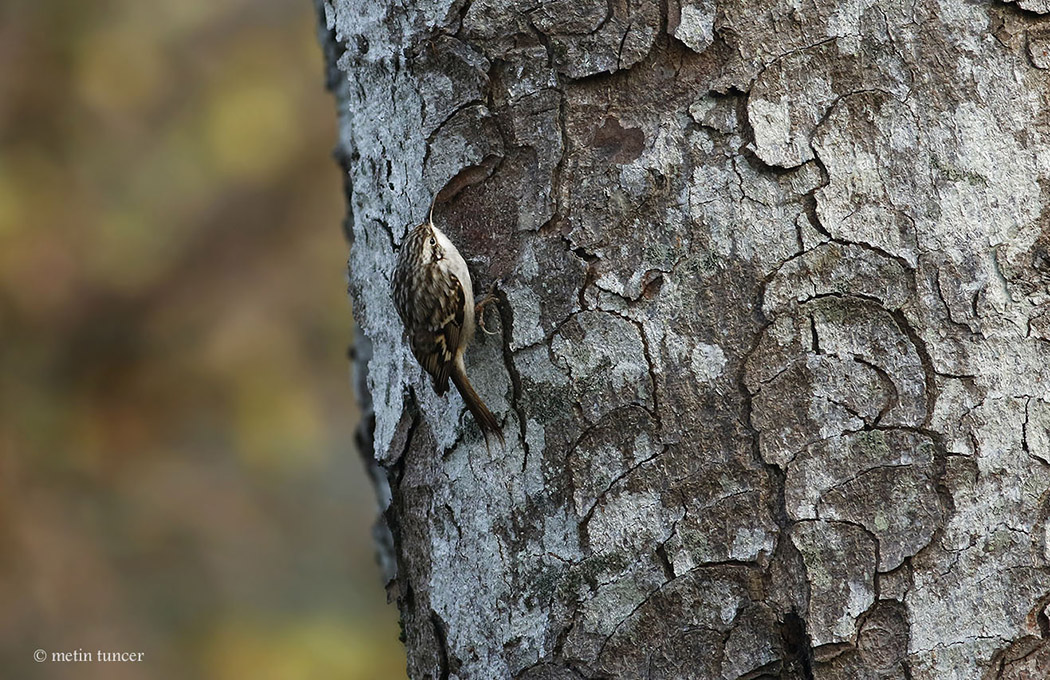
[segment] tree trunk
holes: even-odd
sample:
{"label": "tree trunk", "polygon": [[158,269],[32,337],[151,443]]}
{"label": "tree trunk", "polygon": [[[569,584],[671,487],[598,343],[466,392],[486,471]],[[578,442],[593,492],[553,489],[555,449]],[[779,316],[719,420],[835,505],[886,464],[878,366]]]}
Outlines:
{"label": "tree trunk", "polygon": [[[412,1],[319,0],[338,111],[351,217],[350,289],[361,334],[356,358],[373,414],[365,439],[380,493],[391,590],[401,609],[411,678],[566,680],[577,678],[1044,678],[1050,665],[1050,398],[1050,200],[1050,5],[1044,0],[803,1],[611,0],[607,3],[503,0]],[[389,291],[396,247],[441,192],[433,217],[470,262],[478,293],[498,281],[499,309],[467,354],[468,374],[504,427],[506,447],[488,449],[458,395],[438,397],[406,346]]]}

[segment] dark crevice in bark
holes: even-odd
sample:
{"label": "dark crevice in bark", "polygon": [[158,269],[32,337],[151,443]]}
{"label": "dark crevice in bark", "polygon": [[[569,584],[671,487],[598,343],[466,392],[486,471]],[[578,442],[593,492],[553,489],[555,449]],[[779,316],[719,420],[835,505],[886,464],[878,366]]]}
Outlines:
{"label": "dark crevice in bark", "polygon": [[1031,397],[1028,397],[1025,401],[1025,407],[1024,420],[1022,424],[1022,449],[1025,454],[1031,457],[1032,455],[1029,445],[1028,438],[1028,432],[1030,413],[1029,413]]}
{"label": "dark crevice in bark", "polygon": [[633,21],[629,21],[619,44],[617,54],[617,60],[616,71],[620,71],[622,67],[622,56],[624,45],[633,25]]}
{"label": "dark crevice in bark", "polygon": [[965,333],[967,337],[980,337],[979,332],[969,325],[955,319],[948,303],[945,297],[941,281],[940,269],[934,269],[934,280],[931,286],[944,309],[946,320],[953,326],[958,328]]}
{"label": "dark crevice in bark", "polygon": [[[803,212],[809,220],[811,225],[818,233],[829,239],[833,240],[831,234],[824,226],[819,216],[818,209],[818,201],[816,196],[816,192],[828,185],[826,179],[824,183],[816,187],[802,196],[802,202]],[[825,177],[827,177],[826,170],[818,158],[818,165]]]}
{"label": "dark crevice in bark", "polygon": [[813,669],[813,651],[810,638],[807,632],[805,619],[793,610],[785,614],[780,628],[782,645],[785,655],[784,660],[785,670],[791,671],[793,665],[797,667],[803,680],[814,680]]}
{"label": "dark crevice in bark", "polygon": [[454,31],[451,35],[459,40],[463,40],[461,33],[465,18],[473,4],[473,0],[454,0],[448,11],[448,15],[455,15],[450,27],[454,27]]}
{"label": "dark crevice in bark", "polygon": [[[765,470],[775,500],[771,513],[778,528],[777,543],[773,552],[772,563],[780,562],[783,569],[790,569],[788,554],[792,553],[801,560],[788,535],[793,522],[787,512],[786,495],[786,472],[777,465],[763,460],[759,446],[759,432],[753,422],[753,397],[745,382],[745,372],[748,359],[753,354],[771,323],[761,312],[767,281],[762,282],[756,294],[758,304],[753,308],[762,325],[756,330],[752,345],[742,358],[735,382],[740,395],[743,412],[741,422],[750,434],[753,460]],[[784,615],[781,627],[783,657],[779,660],[781,671],[786,670],[795,664],[799,665],[806,680],[813,680],[811,667],[812,649],[803,619],[793,609]],[[766,588],[768,593],[773,578],[772,566],[765,571]],[[808,581],[801,579],[806,590],[803,601],[809,601]]]}
{"label": "dark crevice in bark", "polygon": [[[664,573],[664,575],[667,580],[671,580],[675,578],[673,566],[666,553],[666,541],[660,544],[655,551]],[[672,531],[671,535],[673,536],[674,532]]]}
{"label": "dark crevice in bark", "polygon": [[894,320],[899,328],[911,342],[915,349],[923,369],[926,386],[926,403],[925,416],[922,424],[924,428],[929,426],[935,407],[938,395],[938,389],[935,376],[934,364],[924,341],[908,321],[903,311],[899,310],[887,310]]}
{"label": "dark crevice in bark", "polygon": [[880,366],[859,356],[855,355],[851,358],[856,362],[867,367],[875,372],[883,386],[888,390],[889,397],[872,422],[872,426],[878,425],[888,412],[900,404],[900,395],[896,385],[892,378],[887,371]]}
{"label": "dark crevice in bark", "polygon": [[446,627],[440,616],[432,609],[430,611],[430,619],[437,644],[439,655],[439,674],[440,680],[448,680],[450,676],[450,662],[447,643]]}
{"label": "dark crevice in bark", "polygon": [[519,425],[519,435],[523,450],[522,465],[521,470],[525,470],[530,453],[526,435],[527,426],[526,415],[522,402],[522,385],[520,373],[517,369],[511,347],[513,336],[513,310],[506,293],[502,288],[497,288],[496,292],[501,323],[503,360],[511,381],[511,406],[517,417]]}
{"label": "dark crevice in bark", "polygon": [[566,236],[565,240],[569,245],[570,251],[579,258],[589,264],[597,262],[600,258],[593,253],[589,252],[582,246],[574,246],[571,241]]}
{"label": "dark crevice in bark", "polygon": [[666,434],[664,430],[661,412],[661,401],[659,397],[659,383],[651,350],[648,337],[641,323],[632,319],[627,319],[627,317],[622,317],[631,322],[637,330],[642,343],[644,356],[646,360],[648,371],[648,377],[651,383],[652,397],[652,406],[650,414],[656,424],[661,441],[665,440]]}
{"label": "dark crevice in bark", "polygon": [[568,236],[562,236],[563,239],[569,252],[586,264],[583,281],[581,283],[578,290],[578,303],[580,310],[587,309],[586,295],[589,287],[592,286],[597,278],[597,264],[600,259],[597,255],[588,251],[581,246],[576,246]]}
{"label": "dark crevice in bark", "polygon": [[441,507],[449,521],[455,529],[458,540],[462,542],[463,536],[463,532],[459,524],[456,520],[453,508],[447,503],[443,503]]}
{"label": "dark crevice in bark", "polygon": [[664,283],[664,276],[667,272],[655,269],[649,269],[642,278],[641,298],[648,300],[654,299],[659,293]]}

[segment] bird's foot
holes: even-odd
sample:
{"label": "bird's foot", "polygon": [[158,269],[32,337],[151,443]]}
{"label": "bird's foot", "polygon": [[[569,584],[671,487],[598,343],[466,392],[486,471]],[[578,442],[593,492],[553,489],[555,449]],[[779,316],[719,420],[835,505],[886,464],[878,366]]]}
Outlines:
{"label": "bird's foot", "polygon": [[485,325],[484,316],[484,310],[491,304],[498,301],[498,297],[495,293],[500,282],[497,281],[492,284],[489,291],[479,300],[475,306],[475,316],[477,327],[481,329],[486,335],[496,335],[497,331],[489,331]]}

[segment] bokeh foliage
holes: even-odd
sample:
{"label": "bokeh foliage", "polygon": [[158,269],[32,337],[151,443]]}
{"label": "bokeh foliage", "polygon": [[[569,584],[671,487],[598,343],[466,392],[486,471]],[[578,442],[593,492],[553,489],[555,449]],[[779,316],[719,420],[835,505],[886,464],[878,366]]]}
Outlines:
{"label": "bokeh foliage", "polygon": [[[324,90],[313,6],[306,0],[187,0],[150,4],[131,0],[7,0],[0,10],[0,556],[0,676],[23,678],[383,679],[405,677],[394,609],[384,603],[369,533],[375,503],[351,443],[356,418],[345,358],[351,323],[346,297],[341,182],[330,152],[335,138],[333,101]],[[141,664],[35,664],[32,650],[96,650],[144,651]]]}

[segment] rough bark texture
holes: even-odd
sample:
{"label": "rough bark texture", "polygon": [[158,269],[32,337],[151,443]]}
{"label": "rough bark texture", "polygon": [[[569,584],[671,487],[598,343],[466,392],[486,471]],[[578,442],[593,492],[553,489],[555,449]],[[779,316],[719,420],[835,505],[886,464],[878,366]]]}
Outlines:
{"label": "rough bark texture", "polygon": [[[579,678],[1044,678],[1050,665],[1050,397],[1050,75],[1050,5],[1044,0],[989,1],[939,0],[613,0],[319,1],[338,109],[351,217],[350,290],[361,331],[358,359],[375,414],[367,438],[384,512],[383,543],[402,616],[412,678],[567,680]],[[458,396],[437,398],[404,343],[388,290],[397,244],[441,190],[435,218],[470,261],[479,290],[500,279],[499,336],[481,337],[468,354],[468,370],[480,394],[505,423],[507,448],[487,450]]]}

